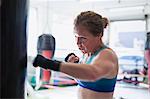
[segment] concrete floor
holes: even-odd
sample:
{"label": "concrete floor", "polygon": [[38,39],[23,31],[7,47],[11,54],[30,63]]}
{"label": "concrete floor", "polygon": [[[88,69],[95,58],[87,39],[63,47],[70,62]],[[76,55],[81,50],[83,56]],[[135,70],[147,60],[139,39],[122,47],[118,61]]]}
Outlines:
{"label": "concrete floor", "polygon": [[[71,86],[67,87],[54,87],[49,89],[45,89],[36,91],[35,90],[33,94],[27,97],[27,99],[77,99],[77,94],[78,86]],[[116,86],[114,94],[114,99],[150,99],[150,93],[147,88],[133,85],[129,84],[127,84],[117,83]]]}

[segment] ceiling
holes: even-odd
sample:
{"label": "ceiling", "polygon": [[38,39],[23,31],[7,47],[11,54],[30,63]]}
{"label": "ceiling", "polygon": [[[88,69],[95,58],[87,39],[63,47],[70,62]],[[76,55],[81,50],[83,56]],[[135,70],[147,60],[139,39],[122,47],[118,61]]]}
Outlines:
{"label": "ceiling", "polygon": [[103,14],[103,15],[107,16],[112,20],[129,20],[144,19],[145,15],[150,15],[150,0],[30,0],[30,6],[34,7],[38,7],[42,8],[47,7],[53,11],[54,12],[56,12],[60,14],[70,15],[74,13],[74,12],[78,12],[84,10],[93,10]]}

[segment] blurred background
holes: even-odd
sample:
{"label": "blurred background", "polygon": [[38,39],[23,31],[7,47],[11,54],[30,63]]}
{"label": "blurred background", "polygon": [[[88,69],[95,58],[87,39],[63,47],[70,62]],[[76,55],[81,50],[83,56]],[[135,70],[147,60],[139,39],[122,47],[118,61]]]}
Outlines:
{"label": "blurred background", "polygon": [[51,71],[46,71],[46,73],[43,73],[44,70],[37,68],[35,69],[32,65],[32,59],[36,56],[37,52],[37,45],[38,37],[43,34],[51,34],[55,37],[56,41],[56,47],[55,54],[53,58],[59,60],[64,61],[64,59],[68,53],[73,52],[78,56],[81,57],[81,53],[78,49],[76,45],[73,30],[73,22],[75,18],[80,12],[90,10],[94,11],[109,19],[109,24],[104,33],[103,40],[105,44],[115,50],[118,56],[119,60],[119,74],[117,79],[117,83],[114,94],[114,99],[149,99],[150,95],[148,88],[147,68],[147,64],[144,57],[145,44],[146,38],[146,34],[150,29],[150,0],[29,0],[28,16],[27,25],[27,37],[28,45],[27,43],[28,57],[28,61],[26,83],[26,89],[25,98],[28,99],[77,99],[77,89],[78,87],[76,81],[71,77],[62,73],[55,72]]}

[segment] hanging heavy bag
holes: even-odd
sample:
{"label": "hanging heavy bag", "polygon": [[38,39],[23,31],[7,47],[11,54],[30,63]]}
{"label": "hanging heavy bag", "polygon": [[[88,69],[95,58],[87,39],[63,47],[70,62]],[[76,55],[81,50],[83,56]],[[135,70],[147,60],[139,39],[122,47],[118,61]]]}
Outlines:
{"label": "hanging heavy bag", "polygon": [[[39,36],[38,40],[37,49],[38,54],[43,56],[48,59],[50,59],[54,56],[55,48],[55,38],[50,34],[41,34],[43,35]],[[43,83],[49,83],[51,74],[51,71],[48,71],[44,69],[39,70],[41,71],[40,75],[41,73],[40,77]]]}

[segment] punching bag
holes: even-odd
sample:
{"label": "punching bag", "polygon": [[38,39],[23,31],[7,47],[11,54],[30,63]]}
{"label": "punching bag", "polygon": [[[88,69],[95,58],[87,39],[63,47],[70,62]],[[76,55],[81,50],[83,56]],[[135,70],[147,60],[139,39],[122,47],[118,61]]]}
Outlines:
{"label": "punching bag", "polygon": [[26,0],[2,0],[1,3],[1,13],[2,11],[1,18],[1,41],[2,41],[1,48],[2,63],[1,66],[1,97],[2,99],[6,98],[11,99],[9,98],[16,99],[23,99],[24,97],[24,85],[26,72],[27,60],[26,33],[26,27],[27,11]]}
{"label": "punching bag", "polygon": [[[40,36],[39,36],[38,40],[37,49],[38,54],[39,54],[49,59],[50,59],[54,56],[55,46],[55,38],[50,34],[44,34]],[[40,73],[41,71],[40,75],[41,81],[42,79],[43,84],[49,84],[50,79],[51,75],[51,71],[43,69],[40,69]]]}
{"label": "punching bag", "polygon": [[148,65],[148,75],[149,85],[149,89],[150,87],[150,32],[147,33],[147,34],[145,46],[145,58]]}

